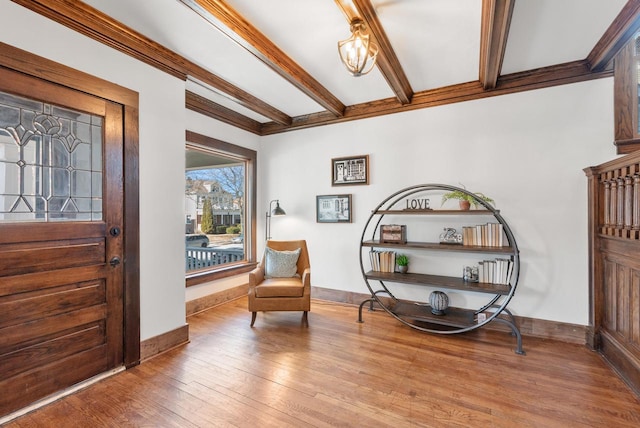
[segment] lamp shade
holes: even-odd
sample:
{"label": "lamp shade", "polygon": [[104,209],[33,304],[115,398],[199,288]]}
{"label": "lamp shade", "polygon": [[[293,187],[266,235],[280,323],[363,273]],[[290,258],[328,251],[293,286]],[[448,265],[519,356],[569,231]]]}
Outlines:
{"label": "lamp shade", "polygon": [[357,19],[351,22],[351,30],[352,34],[350,38],[342,41],[338,41],[338,49],[341,60],[349,72],[356,77],[366,74],[372,70],[375,64],[378,51],[377,45],[370,40],[370,36],[365,32],[365,23],[361,20]]}
{"label": "lamp shade", "polygon": [[272,211],[272,215],[277,216],[286,215],[286,212],[280,207],[279,202],[280,201],[276,201],[276,206]]}

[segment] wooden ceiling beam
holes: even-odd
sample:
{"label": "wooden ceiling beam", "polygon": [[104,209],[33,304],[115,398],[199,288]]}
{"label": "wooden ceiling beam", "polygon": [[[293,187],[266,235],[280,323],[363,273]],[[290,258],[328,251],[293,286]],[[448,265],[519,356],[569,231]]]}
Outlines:
{"label": "wooden ceiling beam", "polygon": [[640,0],[629,0],[586,58],[592,71],[601,71],[608,67],[610,62],[616,54],[624,45],[640,28]]}
{"label": "wooden ceiling beam", "polygon": [[419,109],[473,100],[555,86],[607,77],[612,77],[612,71],[592,72],[586,60],[582,60],[501,76],[498,80],[495,89],[485,90],[479,80],[415,93],[411,103],[403,106],[396,98],[390,98],[348,106],[342,118],[333,118],[324,113],[318,113],[294,117],[291,126],[284,126],[271,122],[262,125],[262,135],[269,135],[289,131],[361,119]]}
{"label": "wooden ceiling beam", "polygon": [[[156,43],[83,2],[72,0],[11,0],[14,2],[158,69],[184,80],[190,75],[235,99],[240,104],[273,121],[263,124],[195,94],[187,92],[186,107],[259,135],[266,135],[359,119],[518,92],[612,76],[612,72],[608,65],[620,46],[640,28],[640,0],[629,0],[614,22],[589,55],[587,59],[498,77],[494,89],[484,89],[486,79],[415,93],[408,104],[403,104],[399,97],[377,100],[346,107],[341,118],[329,111],[300,116],[292,118],[238,88],[174,52]],[[500,30],[506,40],[508,29],[503,13],[500,25],[494,24],[492,28]],[[494,64],[492,74],[499,73],[497,56],[487,54],[485,60]],[[496,7],[516,0],[489,0],[490,6]],[[506,41],[493,44],[495,50],[500,46],[506,46]],[[359,13],[352,4],[351,14]],[[483,3],[483,10],[491,8]],[[488,35],[485,40],[490,42]]]}
{"label": "wooden ceiling beam", "polygon": [[185,104],[186,108],[199,113],[218,120],[247,131],[260,136],[262,124],[237,112],[212,101],[206,98],[192,92],[186,90],[186,97]]}
{"label": "wooden ceiling beam", "polygon": [[189,75],[202,82],[207,84],[225,94],[225,95],[244,107],[281,124],[286,126],[292,123],[292,118],[288,115],[284,113],[245,91],[226,81],[211,73],[198,65],[191,63],[188,69]]}
{"label": "wooden ceiling beam", "polygon": [[364,22],[373,41],[378,45],[379,51],[376,62],[378,68],[402,105],[403,104],[410,104],[413,94],[413,90],[407,77],[378,18],[374,8],[369,0],[334,0],[343,13],[349,23],[356,19],[360,19]]}
{"label": "wooden ceiling beam", "polygon": [[287,125],[291,123],[291,117],[183,57],[148,38],[85,3],[72,0],[12,0],[13,2],[95,40],[182,80],[186,80],[187,75],[191,75],[219,90],[230,95],[245,107],[282,125]]}
{"label": "wooden ceiling beam", "polygon": [[289,82],[319,104],[336,116],[341,116],[345,108],[344,104],[327,89],[281,50],[262,33],[222,0],[179,0],[198,14]]}
{"label": "wooden ceiling beam", "polygon": [[505,52],[508,36],[515,0],[483,0],[482,5],[480,59],[479,79],[484,89],[492,89],[496,87],[497,81],[500,74]]}

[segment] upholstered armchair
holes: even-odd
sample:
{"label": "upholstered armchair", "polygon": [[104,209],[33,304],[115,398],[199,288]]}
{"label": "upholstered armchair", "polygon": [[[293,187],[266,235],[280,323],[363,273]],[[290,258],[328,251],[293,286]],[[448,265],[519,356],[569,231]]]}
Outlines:
{"label": "upholstered armchair", "polygon": [[248,310],[252,313],[251,326],[253,326],[258,311],[303,311],[302,321],[304,325],[308,326],[308,312],[310,308],[310,265],[308,252],[305,240],[291,241],[277,241],[269,240],[266,244],[265,253],[260,263],[249,275]]}

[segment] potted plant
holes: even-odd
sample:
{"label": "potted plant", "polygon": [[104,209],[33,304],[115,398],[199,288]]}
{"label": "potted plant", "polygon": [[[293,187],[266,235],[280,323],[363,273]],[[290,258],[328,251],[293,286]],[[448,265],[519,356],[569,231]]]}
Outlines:
{"label": "potted plant", "polygon": [[[451,199],[458,200],[459,202],[459,206],[461,210],[469,210],[471,205],[473,205],[475,209],[479,203],[478,200],[481,200],[488,203],[493,204],[495,203],[493,199],[479,192],[472,195],[466,193],[460,190],[456,190],[443,194],[441,206],[447,201]],[[463,189],[467,188],[463,185],[462,185]]]}
{"label": "potted plant", "polygon": [[396,264],[398,268],[398,272],[403,273],[407,273],[408,269],[408,264],[409,260],[407,256],[403,254],[398,254],[396,257]]}

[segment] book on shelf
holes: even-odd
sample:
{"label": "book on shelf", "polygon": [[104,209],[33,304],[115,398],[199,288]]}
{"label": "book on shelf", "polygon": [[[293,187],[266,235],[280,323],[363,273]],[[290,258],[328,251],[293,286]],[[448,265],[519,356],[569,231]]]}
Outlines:
{"label": "book on shelf", "polygon": [[395,272],[395,267],[396,253],[393,251],[387,251],[371,250],[369,254],[372,271],[387,272]]}
{"label": "book on shelf", "polygon": [[462,229],[463,241],[463,245],[476,246],[501,247],[504,245],[504,226],[500,223],[488,223],[483,225],[465,226]]}
{"label": "book on shelf", "polygon": [[493,260],[483,260],[478,263],[478,280],[482,283],[489,283],[503,285],[509,285],[513,271],[513,261],[505,258],[498,258]]}
{"label": "book on shelf", "polygon": [[510,259],[507,267],[507,271],[506,280],[505,284],[508,285],[510,284],[513,271],[514,262],[510,261]]}
{"label": "book on shelf", "polygon": [[496,283],[496,262],[495,260],[485,261],[485,267],[487,262],[489,264],[487,269],[488,273],[488,282],[491,283]]}

